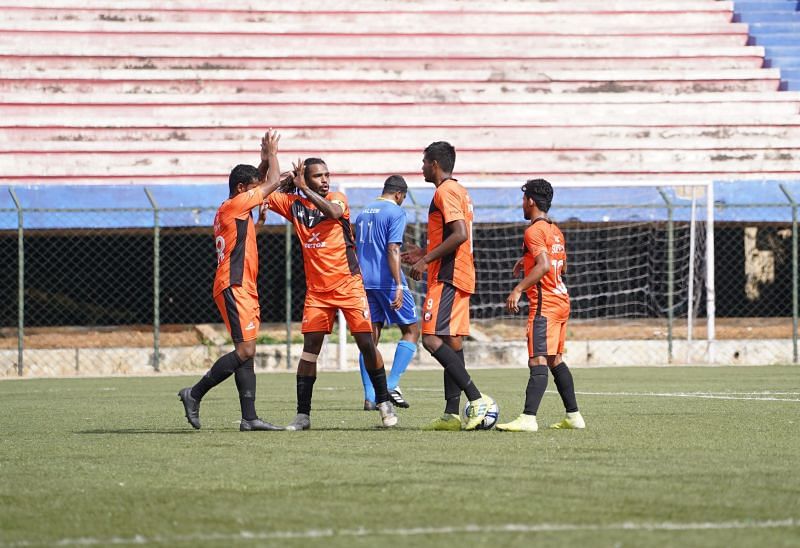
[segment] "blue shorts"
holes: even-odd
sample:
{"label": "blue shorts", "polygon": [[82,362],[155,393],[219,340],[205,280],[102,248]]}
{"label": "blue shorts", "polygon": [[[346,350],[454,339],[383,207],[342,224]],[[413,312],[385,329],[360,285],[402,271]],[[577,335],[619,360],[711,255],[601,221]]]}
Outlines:
{"label": "blue shorts", "polygon": [[367,289],[366,291],[372,322],[387,325],[408,325],[417,323],[418,319],[415,302],[409,289],[404,288],[403,293],[403,306],[398,310],[394,310],[391,305],[394,298],[394,289]]}

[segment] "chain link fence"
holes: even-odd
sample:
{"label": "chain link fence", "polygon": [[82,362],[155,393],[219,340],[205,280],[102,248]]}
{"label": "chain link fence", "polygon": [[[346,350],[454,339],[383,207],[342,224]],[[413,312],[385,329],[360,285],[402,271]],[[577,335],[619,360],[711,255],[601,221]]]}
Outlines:
{"label": "chain link fence", "polygon": [[[0,201],[0,255],[4,290],[0,310],[0,374],[7,376],[119,374],[201,370],[231,347],[211,294],[216,262],[211,224],[226,189],[219,185],[180,188],[85,187],[55,190],[29,187],[12,188]],[[702,195],[692,204],[678,187],[620,192],[557,188],[552,214],[565,233],[569,257],[566,281],[571,293],[573,311],[568,334],[568,354],[575,365],[686,363],[797,363],[797,208],[792,206],[797,187],[775,183],[746,195],[738,187],[717,184],[712,241],[707,240],[707,209]],[[478,287],[471,303],[475,340],[467,347],[476,362],[487,365],[517,365],[523,352],[526,306],[517,317],[506,313],[503,300],[515,283],[509,272],[520,255],[525,222],[521,219],[520,190],[516,187],[470,190],[475,204],[474,240]],[[270,213],[266,226],[258,228],[259,285],[263,324],[256,364],[260,368],[293,368],[302,340],[299,329],[306,287],[300,245],[283,220]],[[425,244],[427,211],[432,188],[413,187],[404,206],[408,213],[407,241]],[[352,218],[379,193],[379,188],[348,187]],[[326,366],[355,364],[352,344],[342,360],[333,349],[338,337],[334,332],[327,354]],[[708,253],[713,256],[714,292],[709,300]],[[418,300],[425,294],[424,282],[410,282]]]}

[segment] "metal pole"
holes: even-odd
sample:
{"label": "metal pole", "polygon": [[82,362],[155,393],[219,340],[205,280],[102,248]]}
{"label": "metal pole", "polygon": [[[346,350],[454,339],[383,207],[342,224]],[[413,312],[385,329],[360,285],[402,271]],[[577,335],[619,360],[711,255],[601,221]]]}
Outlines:
{"label": "metal pole", "polygon": [[789,191],[783,183],[779,183],[779,187],[785,195],[790,203],[792,208],[792,325],[793,363],[798,364],[798,226],[797,211],[798,205]]}
{"label": "metal pole", "polygon": [[153,366],[155,371],[158,372],[160,365],[160,243],[159,210],[156,200],[148,188],[143,189],[153,209],[154,220],[153,269],[153,313],[154,347]]}
{"label": "metal pole", "polygon": [[658,190],[666,204],[668,213],[667,232],[667,313],[668,323],[667,327],[668,339],[668,362],[672,364],[673,358],[673,329],[674,313],[673,309],[674,303],[673,287],[674,283],[674,239],[673,210],[672,203],[664,191],[658,186]]}
{"label": "metal pole", "polygon": [[[420,213],[419,211],[420,207],[414,196],[413,191],[409,188],[407,195],[412,203],[414,214],[414,222],[413,227],[414,241],[415,245],[419,245],[424,248],[421,244],[421,238],[422,232],[420,220]],[[423,297],[418,294],[414,296],[418,310],[421,310],[421,301]],[[420,356],[419,351],[416,355],[419,361]]]}
{"label": "metal pole", "polygon": [[293,227],[291,223],[287,221],[285,227],[285,311],[286,333],[286,368],[291,370],[292,366],[291,353],[292,333],[292,245],[291,247]]}
{"label": "metal pole", "polygon": [[691,363],[691,351],[693,336],[694,318],[693,314],[694,300],[694,281],[695,259],[696,253],[695,249],[696,239],[696,187],[692,186],[692,191],[690,217],[689,270],[687,307],[687,363]]}
{"label": "metal pole", "polygon": [[13,188],[9,187],[9,191],[18,213],[18,336],[18,355],[17,372],[19,376],[23,376],[24,334],[24,228],[23,209],[19,200]]}
{"label": "metal pole", "polygon": [[[420,220],[420,208],[418,203],[415,198],[411,188],[409,188],[408,191],[407,196],[411,201],[414,213],[413,232],[414,243],[418,246],[421,242],[421,238],[422,232]],[[418,314],[421,313],[424,296],[420,295],[420,291],[416,291],[414,298]],[[415,363],[420,363],[422,352],[415,352]],[[410,282],[408,286],[412,286]]]}
{"label": "metal pole", "polygon": [[707,327],[707,360],[709,364],[713,364],[715,360],[715,254],[714,225],[715,221],[714,212],[714,184],[712,180],[707,186],[706,199],[706,301]]}

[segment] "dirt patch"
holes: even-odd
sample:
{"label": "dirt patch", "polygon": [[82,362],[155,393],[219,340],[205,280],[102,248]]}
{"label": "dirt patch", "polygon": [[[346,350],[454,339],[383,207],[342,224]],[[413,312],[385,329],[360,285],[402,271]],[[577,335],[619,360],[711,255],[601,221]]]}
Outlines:
{"label": "dirt patch", "polygon": [[[627,320],[573,320],[568,323],[568,339],[579,340],[666,340],[668,335],[668,327],[666,319],[653,319]],[[792,318],[716,318],[716,339],[761,339],[792,338]],[[493,340],[510,340],[522,338],[525,327],[523,319],[518,321],[473,322],[474,326],[484,332]],[[688,332],[686,319],[679,319],[673,325],[673,339],[686,339]],[[695,320],[693,331],[694,340],[707,338],[706,319]]]}
{"label": "dirt patch", "polygon": [[[24,346],[31,349],[59,348],[151,347],[153,343],[153,326],[123,326],[119,327],[73,327],[29,328],[25,330]],[[667,321],[661,319],[647,320],[573,320],[568,325],[568,340],[667,340]],[[790,338],[792,333],[792,318],[718,318],[716,322],[716,339],[763,339]],[[520,340],[524,338],[525,321],[521,319],[495,321],[481,320],[473,321],[472,325],[490,341]],[[189,346],[207,343],[208,339],[201,330],[192,325],[163,325],[160,334],[160,345],[164,347],[175,346]],[[286,324],[262,324],[259,341],[281,343],[285,342]],[[0,330],[0,349],[16,348],[18,343],[15,329],[5,328]],[[676,339],[687,339],[686,319],[675,321],[672,336]],[[706,322],[702,319],[696,322],[693,334],[694,339],[706,339]],[[225,340],[229,340],[223,324],[216,324],[211,327]],[[294,324],[292,328],[293,340],[300,341],[300,324]]]}

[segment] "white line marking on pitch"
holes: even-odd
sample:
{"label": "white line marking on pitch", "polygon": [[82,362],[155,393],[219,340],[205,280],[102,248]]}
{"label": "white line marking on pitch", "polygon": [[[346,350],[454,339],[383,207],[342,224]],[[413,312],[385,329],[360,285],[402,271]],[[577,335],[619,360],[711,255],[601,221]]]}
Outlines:
{"label": "white line marking on pitch", "polygon": [[551,524],[534,524],[470,525],[454,527],[427,527],[371,530],[366,528],[348,529],[316,529],[301,531],[241,531],[237,533],[215,533],[184,535],[156,535],[151,537],[140,535],[125,538],[117,537],[103,539],[87,538],[62,539],[48,542],[24,541],[0,544],[1,547],[16,548],[50,545],[63,546],[132,545],[187,543],[196,543],[206,541],[256,541],[290,539],[310,539],[344,537],[375,537],[379,536],[406,537],[429,535],[482,534],[491,533],[536,533],[559,532],[600,531],[678,531],[713,530],[791,528],[800,527],[800,520],[792,518],[780,520],[711,522],[688,523],[665,522],[657,523],[641,523],[627,522],[607,525]]}
{"label": "white line marking on pitch", "polygon": [[[790,398],[762,397],[745,397],[733,395],[726,393],[690,392],[666,393],[644,392],[599,392],[575,391],[579,395],[610,396],[650,397],[665,397],[688,398],[710,399],[733,400],[796,402],[800,402],[800,399]],[[555,393],[555,391],[549,390],[546,392]]]}

